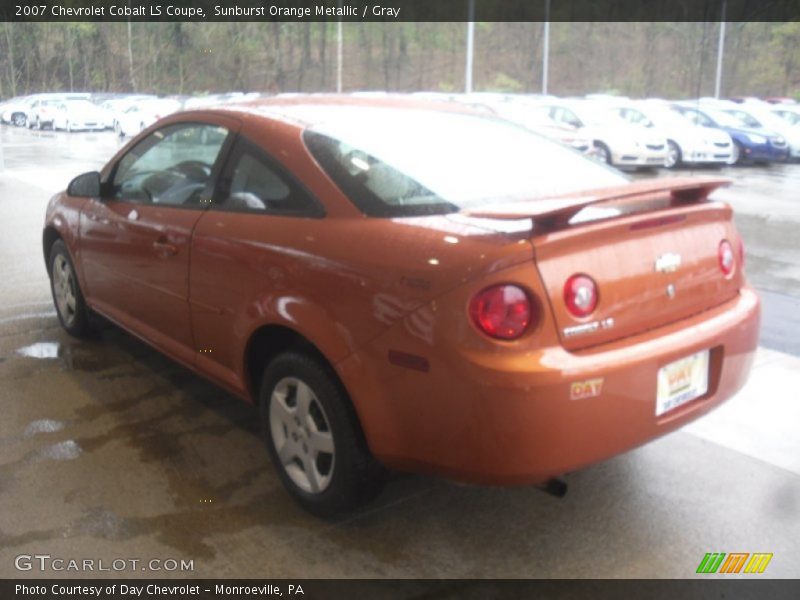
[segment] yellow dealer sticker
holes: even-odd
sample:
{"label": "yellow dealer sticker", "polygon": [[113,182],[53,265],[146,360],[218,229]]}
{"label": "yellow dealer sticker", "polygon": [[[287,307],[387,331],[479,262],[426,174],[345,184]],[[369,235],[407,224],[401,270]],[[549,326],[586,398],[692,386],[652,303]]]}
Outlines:
{"label": "yellow dealer sticker", "polygon": [[572,383],[570,389],[570,400],[578,400],[596,397],[601,394],[604,378],[595,378],[587,380]]}

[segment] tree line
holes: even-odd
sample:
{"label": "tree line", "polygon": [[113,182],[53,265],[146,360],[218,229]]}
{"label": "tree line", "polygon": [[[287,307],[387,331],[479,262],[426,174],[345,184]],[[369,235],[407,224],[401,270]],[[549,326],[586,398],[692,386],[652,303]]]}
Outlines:
{"label": "tree line", "polygon": [[[230,91],[291,92],[336,91],[337,23],[333,22],[90,23],[3,23],[0,34],[0,96],[4,97],[47,91],[142,92],[162,94],[186,94]],[[673,98],[713,95],[719,28],[719,23],[668,23],[557,22],[550,25],[549,93],[568,95],[600,92]],[[466,23],[343,23],[343,90],[463,91],[465,78]],[[722,86],[723,95],[800,96],[800,23],[727,23]],[[492,23],[476,23],[473,83],[475,91],[541,92],[543,24],[539,23]]]}

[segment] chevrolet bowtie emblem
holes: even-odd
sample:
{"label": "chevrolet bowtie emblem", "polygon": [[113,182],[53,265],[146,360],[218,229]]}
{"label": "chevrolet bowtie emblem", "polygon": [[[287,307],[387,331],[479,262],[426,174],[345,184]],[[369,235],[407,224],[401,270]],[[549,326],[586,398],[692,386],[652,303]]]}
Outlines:
{"label": "chevrolet bowtie emblem", "polygon": [[681,264],[681,258],[680,254],[674,253],[667,253],[658,257],[655,262],[655,271],[660,272],[667,273],[676,271]]}

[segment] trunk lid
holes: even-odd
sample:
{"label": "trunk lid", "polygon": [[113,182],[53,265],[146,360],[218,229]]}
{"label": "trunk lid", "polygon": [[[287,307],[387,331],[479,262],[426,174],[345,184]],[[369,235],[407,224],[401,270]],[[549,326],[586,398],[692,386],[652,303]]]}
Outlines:
{"label": "trunk lid", "polygon": [[[708,193],[728,181],[719,179],[674,178],[640,182],[612,190],[600,190],[535,202],[470,211],[476,216],[505,219],[530,217],[534,223],[532,241],[537,266],[548,295],[548,299],[564,348],[578,350],[640,333],[685,318],[722,303],[736,295],[743,282],[739,253],[740,239],[733,225],[731,208],[725,204],[706,200]],[[570,313],[564,299],[564,284],[574,274],[587,274],[597,284],[598,302],[592,315],[579,319]],[[721,240],[728,240],[734,248],[736,266],[731,276],[725,277],[719,265],[718,251]],[[599,205],[590,210],[606,211],[598,221],[579,222],[586,207]]]}

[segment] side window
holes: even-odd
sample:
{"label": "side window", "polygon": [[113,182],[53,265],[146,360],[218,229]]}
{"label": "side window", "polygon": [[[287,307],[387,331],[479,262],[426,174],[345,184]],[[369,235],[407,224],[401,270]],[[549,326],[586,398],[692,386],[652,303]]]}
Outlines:
{"label": "side window", "polygon": [[582,124],[579,118],[571,110],[564,108],[562,113],[561,120],[569,125],[573,127],[578,128],[582,127]]}
{"label": "side window", "polygon": [[235,145],[224,174],[215,207],[225,210],[269,213],[273,214],[303,216],[320,216],[324,214],[319,204],[279,165],[254,144],[240,138]]}
{"label": "side window", "polygon": [[699,112],[694,110],[689,109],[684,112],[685,117],[686,116],[696,125],[707,127],[712,127],[713,123],[710,119],[703,114]]}
{"label": "side window", "polygon": [[110,183],[110,196],[115,199],[138,203],[180,206],[195,206],[199,204],[209,183],[213,168],[229,130],[216,125],[191,123],[170,125],[154,132],[141,141],[120,160],[116,167]]}
{"label": "side window", "polygon": [[630,115],[628,119],[630,122],[643,127],[652,127],[654,126],[651,120],[643,113],[637,110],[631,110],[627,113]]}

